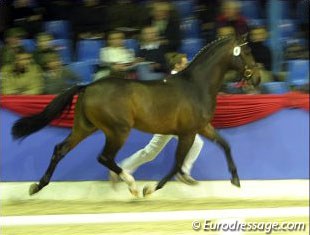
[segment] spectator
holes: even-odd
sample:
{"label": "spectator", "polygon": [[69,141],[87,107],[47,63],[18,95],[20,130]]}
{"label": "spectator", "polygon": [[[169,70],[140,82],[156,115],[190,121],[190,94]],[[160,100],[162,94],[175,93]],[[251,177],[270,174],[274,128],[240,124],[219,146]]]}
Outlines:
{"label": "spectator", "polygon": [[229,26],[233,27],[236,31],[236,33],[240,35],[244,34],[248,32],[248,26],[245,18],[241,15],[240,14],[240,3],[237,1],[233,0],[229,0],[227,1],[223,1],[221,8],[221,12],[219,16],[218,16],[216,20],[217,28],[228,26]]}
{"label": "spectator", "polygon": [[15,0],[13,5],[12,8],[12,16],[13,24],[16,26],[24,28],[28,34],[28,37],[32,38],[35,35],[41,31],[42,27],[42,21],[43,15],[39,8],[36,8],[32,6],[30,0]]}
{"label": "spectator", "polygon": [[161,44],[158,34],[157,29],[153,26],[148,26],[142,29],[140,47],[137,56],[146,62],[139,63],[137,67],[138,78],[141,80],[158,80],[162,79],[165,75],[164,73],[167,72],[165,58],[166,47]]}
{"label": "spectator", "polygon": [[37,47],[33,54],[34,59],[37,64],[44,70],[45,69],[45,65],[44,63],[45,59],[44,57],[49,54],[52,53],[57,53],[57,51],[56,49],[52,44],[53,37],[49,34],[45,33],[41,33],[37,35],[36,40]]}
{"label": "spectator", "polygon": [[151,16],[149,22],[147,22],[156,27],[163,44],[167,45],[167,50],[171,52],[174,51],[178,51],[180,47],[181,43],[180,21],[176,11],[173,11],[173,9],[170,3],[166,2],[155,2],[152,4],[151,11]]}
{"label": "spectator", "polygon": [[59,56],[55,53],[50,53],[45,56],[45,60],[46,68],[44,72],[44,93],[47,94],[57,94],[61,92],[65,89],[68,88],[74,84],[79,83],[80,79],[77,75],[63,65]]}
{"label": "spectator", "polygon": [[205,38],[207,43],[208,43],[214,40],[216,36],[216,18],[218,14],[219,16],[220,4],[220,0],[207,1],[203,0],[197,0],[197,5],[196,9],[197,16],[201,22],[202,24],[202,31],[204,38]]}
{"label": "spectator", "polygon": [[16,27],[14,28],[8,29],[5,33],[5,44],[1,51],[0,56],[0,64],[3,65],[12,63],[16,60],[15,59],[16,52],[22,49],[23,49],[21,42],[21,40],[25,34],[25,32],[20,28]]}
{"label": "spectator", "polygon": [[83,0],[82,4],[77,6],[72,12],[71,20],[73,27],[75,41],[81,39],[104,39],[104,33],[107,27],[106,20],[106,7],[100,4],[100,0]]}
{"label": "spectator", "polygon": [[133,69],[136,63],[137,62],[135,58],[134,51],[124,48],[124,40],[125,38],[124,33],[117,31],[113,31],[108,34],[107,41],[107,47],[102,48],[100,52],[100,67],[99,71],[95,74],[95,80],[109,76],[112,72],[114,76],[121,77],[125,77],[128,72]]}
{"label": "spectator", "polygon": [[262,69],[261,70],[261,82],[268,82],[272,80],[272,72],[271,74],[272,66],[272,54],[270,48],[266,45],[266,41],[268,32],[264,26],[259,26],[252,28],[250,31],[250,40],[249,47],[251,48],[252,54],[254,57],[256,62],[261,65]]}
{"label": "spectator", "polygon": [[2,67],[1,71],[2,77],[1,89],[1,93],[5,95],[13,95],[19,94],[26,95],[37,95],[43,93],[43,88],[44,84],[42,76],[42,72],[39,66],[32,61],[32,56],[27,51],[22,50],[16,53],[16,58],[14,63],[8,64]]}
{"label": "spectator", "polygon": [[139,51],[138,50],[137,56],[142,58],[146,61],[153,62],[152,67],[155,72],[166,72],[166,65],[165,58],[166,48],[165,46],[161,44],[157,30],[158,29],[153,26],[150,26],[143,28],[141,34],[141,39]]}

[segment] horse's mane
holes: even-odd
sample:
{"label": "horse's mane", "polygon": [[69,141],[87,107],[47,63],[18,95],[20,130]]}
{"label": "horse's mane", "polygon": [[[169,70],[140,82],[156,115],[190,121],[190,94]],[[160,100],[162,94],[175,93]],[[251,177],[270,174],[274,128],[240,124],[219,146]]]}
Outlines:
{"label": "horse's mane", "polygon": [[206,55],[208,55],[208,60],[210,57],[209,55],[213,55],[216,49],[221,45],[232,39],[232,37],[221,37],[209,43],[205,46],[197,53],[193,59],[185,69],[174,75],[170,75],[173,76],[178,76],[186,74],[190,71],[192,70],[193,66],[194,66],[201,61],[199,60],[204,57]]}

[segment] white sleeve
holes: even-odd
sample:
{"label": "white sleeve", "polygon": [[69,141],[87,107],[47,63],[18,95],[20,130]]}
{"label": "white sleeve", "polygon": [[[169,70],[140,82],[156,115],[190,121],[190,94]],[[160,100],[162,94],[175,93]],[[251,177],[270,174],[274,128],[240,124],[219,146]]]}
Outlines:
{"label": "white sleeve", "polygon": [[100,62],[104,63],[108,63],[112,62],[110,60],[109,53],[109,49],[107,48],[102,48],[100,51]]}

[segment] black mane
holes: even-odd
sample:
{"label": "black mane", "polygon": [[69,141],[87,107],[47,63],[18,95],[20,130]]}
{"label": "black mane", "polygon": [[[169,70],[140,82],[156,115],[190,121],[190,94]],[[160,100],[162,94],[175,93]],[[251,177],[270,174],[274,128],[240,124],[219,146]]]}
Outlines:
{"label": "black mane", "polygon": [[204,58],[204,56],[208,56],[207,59],[209,59],[215,52],[218,47],[223,45],[224,44],[228,43],[226,42],[232,39],[232,37],[222,37],[220,38],[215,40],[209,43],[205,46],[197,53],[193,59],[185,69],[174,75],[170,75],[172,76],[176,76],[185,75],[190,71],[191,71],[194,66],[198,63],[199,63],[202,58]]}

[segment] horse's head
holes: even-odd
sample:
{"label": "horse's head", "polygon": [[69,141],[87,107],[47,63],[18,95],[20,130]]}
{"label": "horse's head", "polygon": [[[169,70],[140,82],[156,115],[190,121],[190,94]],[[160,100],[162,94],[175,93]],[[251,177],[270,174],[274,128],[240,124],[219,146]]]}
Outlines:
{"label": "horse's head", "polygon": [[247,35],[242,35],[244,36],[236,37],[236,38],[233,43],[233,46],[231,50],[231,59],[232,57],[231,63],[231,67],[234,69],[238,70],[243,76],[243,80],[255,86],[257,86],[260,82],[260,66],[257,65],[254,59],[248,44],[247,39],[246,41]]}

